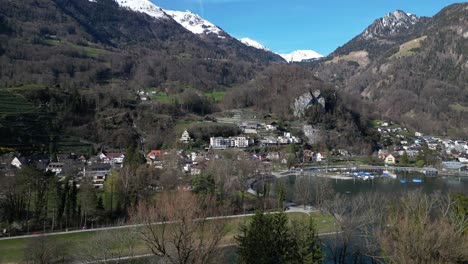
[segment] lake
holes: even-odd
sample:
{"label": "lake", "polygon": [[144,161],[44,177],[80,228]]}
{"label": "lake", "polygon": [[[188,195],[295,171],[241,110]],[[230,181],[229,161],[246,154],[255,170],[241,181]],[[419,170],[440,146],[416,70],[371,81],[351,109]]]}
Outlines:
{"label": "lake", "polygon": [[[316,181],[328,180],[335,193],[350,195],[355,195],[359,193],[365,192],[396,193],[413,190],[421,190],[426,193],[431,193],[437,191],[444,193],[455,192],[468,193],[468,178],[462,178],[435,176],[425,176],[424,174],[411,172],[412,173],[397,173],[397,179],[385,178],[378,178],[366,180],[356,179],[329,179],[310,175],[291,175],[280,178],[273,182],[271,188],[273,195],[276,188],[275,185],[280,184],[284,186],[286,200],[292,202],[297,202],[296,195],[297,189],[296,182],[299,177],[311,177],[310,181],[305,181],[311,185],[312,193]],[[421,178],[423,183],[413,183],[412,178]],[[399,179],[407,179],[407,183],[401,183]],[[304,184],[303,180],[300,184]]]}

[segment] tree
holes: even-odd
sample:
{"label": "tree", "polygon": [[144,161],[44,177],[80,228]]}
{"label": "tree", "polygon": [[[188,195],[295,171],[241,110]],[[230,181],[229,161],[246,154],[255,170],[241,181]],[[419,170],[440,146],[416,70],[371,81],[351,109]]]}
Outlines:
{"label": "tree", "polygon": [[465,233],[467,222],[466,215],[461,217],[457,214],[458,206],[457,202],[448,197],[435,194],[430,195],[419,192],[412,192],[401,197],[395,207],[390,211],[385,219],[385,222],[377,236],[383,251],[384,258],[390,263],[463,263],[468,261],[468,253],[465,249],[468,248],[468,238]]}
{"label": "tree", "polygon": [[154,255],[160,257],[165,263],[180,264],[202,264],[219,263],[218,258],[221,250],[220,246],[221,240],[227,232],[225,221],[221,219],[209,220],[208,216],[212,215],[217,210],[216,203],[213,197],[203,196],[198,197],[187,191],[179,191],[172,193],[162,193],[160,197],[153,203],[145,202],[140,202],[131,215],[132,222],[142,224],[140,231],[141,238],[145,243]]}
{"label": "tree", "polygon": [[295,239],[294,250],[295,256],[294,254],[295,263],[312,264],[317,264],[322,263],[323,257],[323,253],[321,247],[321,242],[318,236],[314,220],[311,216],[306,223],[295,221],[291,224],[291,229],[292,235]]}
{"label": "tree", "polygon": [[403,166],[408,164],[409,162],[408,156],[406,152],[406,150],[401,157],[400,160],[400,165],[404,165]]}
{"label": "tree", "polygon": [[203,174],[200,174],[195,176],[192,180],[192,184],[193,192],[197,194],[209,195],[213,195],[215,191],[215,182],[212,176],[208,174],[207,175]]}
{"label": "tree", "polygon": [[313,187],[312,183],[313,181],[311,176],[303,175],[301,176],[297,176],[296,179],[295,190],[296,188],[296,199],[302,203],[304,207],[304,209],[306,205],[310,203]]}
{"label": "tree", "polygon": [[299,222],[295,222],[291,225],[288,224],[288,219],[285,213],[282,212],[274,214],[266,214],[257,212],[250,223],[241,227],[242,234],[236,237],[239,244],[238,250],[239,256],[239,263],[265,264],[284,263],[321,263],[322,255],[319,241],[314,224],[312,219],[306,224]]}
{"label": "tree", "polygon": [[29,240],[25,249],[24,255],[25,257],[24,262],[28,264],[38,264],[61,263],[69,263],[70,261],[68,254],[67,245],[63,241],[59,243],[55,240],[46,236],[42,236],[38,237],[35,237]]}
{"label": "tree", "polygon": [[82,219],[80,222],[80,226],[87,226],[89,218],[95,215],[97,204],[97,197],[90,177],[84,177],[81,181],[80,187],[80,191],[78,193],[78,200],[81,211],[81,215]]}

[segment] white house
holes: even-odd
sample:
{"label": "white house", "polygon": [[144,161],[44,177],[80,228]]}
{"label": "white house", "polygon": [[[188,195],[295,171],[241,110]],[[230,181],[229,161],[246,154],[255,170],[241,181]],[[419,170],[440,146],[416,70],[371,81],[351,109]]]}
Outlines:
{"label": "white house", "polygon": [[385,164],[392,165],[396,164],[396,162],[395,157],[391,154],[389,154],[385,159],[385,161],[384,159]]}
{"label": "white house", "polygon": [[11,165],[19,169],[21,169],[22,164],[18,158],[16,157],[11,161]]}
{"label": "white house", "polygon": [[319,162],[323,161],[325,157],[322,153],[318,152],[317,154],[316,152],[315,158],[317,162]]}
{"label": "white house", "polygon": [[184,143],[188,143],[192,140],[191,139],[190,135],[187,130],[185,130],[182,134],[181,139],[180,137],[180,142]]}
{"label": "white house", "polygon": [[52,162],[47,166],[46,171],[50,171],[56,174],[57,175],[63,172],[64,163],[54,162]]}

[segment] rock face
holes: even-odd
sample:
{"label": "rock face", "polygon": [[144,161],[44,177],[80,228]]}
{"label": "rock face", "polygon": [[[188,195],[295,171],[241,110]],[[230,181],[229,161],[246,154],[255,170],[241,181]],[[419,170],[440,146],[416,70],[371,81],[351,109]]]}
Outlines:
{"label": "rock face", "polygon": [[419,21],[419,17],[412,14],[406,13],[400,10],[395,11],[387,14],[382,18],[378,19],[364,31],[361,37],[367,40],[372,39],[378,37],[387,37],[395,35],[405,31],[413,25]]}
{"label": "rock face", "polygon": [[322,139],[322,134],[321,130],[317,129],[310,125],[304,125],[303,127],[303,131],[305,135],[308,139],[308,143],[311,144],[315,144],[319,143]]}
{"label": "rock face", "polygon": [[305,112],[310,105],[314,97],[313,96],[310,92],[308,92],[295,99],[293,107],[293,112],[295,117],[300,117],[304,116]]}
{"label": "rock face", "polygon": [[324,108],[325,108],[325,102],[326,104],[325,98],[321,97],[321,93],[318,89],[312,92],[307,92],[296,98],[292,107],[294,116],[299,118],[304,116],[306,111],[310,106],[319,104],[320,105]]}

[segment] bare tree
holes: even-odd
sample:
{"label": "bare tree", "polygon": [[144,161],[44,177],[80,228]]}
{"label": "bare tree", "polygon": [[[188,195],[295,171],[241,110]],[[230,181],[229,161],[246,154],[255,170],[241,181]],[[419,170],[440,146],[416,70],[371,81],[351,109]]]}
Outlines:
{"label": "bare tree", "polygon": [[336,232],[326,240],[325,244],[328,248],[332,259],[334,263],[346,263],[347,259],[353,258],[355,262],[364,256],[369,257],[374,257],[379,249],[375,247],[374,235],[375,227],[380,224],[386,209],[385,198],[381,197],[376,194],[361,194],[354,197],[336,195],[335,199],[327,201],[324,206],[327,212],[331,214],[335,220],[335,224]]}
{"label": "bare tree", "polygon": [[226,224],[222,219],[210,220],[208,218],[210,212],[214,213],[212,208],[216,208],[214,200],[205,196],[201,199],[190,192],[182,191],[171,193],[163,193],[155,203],[140,203],[137,207],[132,215],[133,222],[142,224],[142,228],[139,231],[142,239],[146,244],[154,255],[161,258],[165,263],[180,264],[202,264],[219,263],[218,258],[220,255],[220,244],[222,239],[226,233]]}
{"label": "bare tree", "polygon": [[296,199],[303,204],[305,209],[306,204],[310,203],[311,198],[312,196],[313,184],[313,180],[311,176],[303,175],[297,177],[295,187]]}
{"label": "bare tree", "polygon": [[67,246],[64,242],[59,243],[53,239],[46,236],[39,236],[31,239],[28,243],[25,249],[24,256],[24,263],[31,264],[38,264],[61,263],[68,263],[70,259],[69,258],[67,250]]}
{"label": "bare tree", "polygon": [[332,183],[330,179],[324,178],[316,177],[314,181],[314,186],[313,184],[314,192],[314,198],[316,206],[321,209],[326,201],[333,198],[335,194],[335,192],[333,188]]}
{"label": "bare tree", "polygon": [[429,195],[418,192],[411,192],[402,197],[386,218],[386,223],[382,229],[378,234],[378,239],[385,254],[385,258],[391,263],[465,263],[468,259],[468,237],[466,234],[466,225],[467,221],[466,216],[449,216],[453,213],[453,203],[449,198],[434,194]]}

